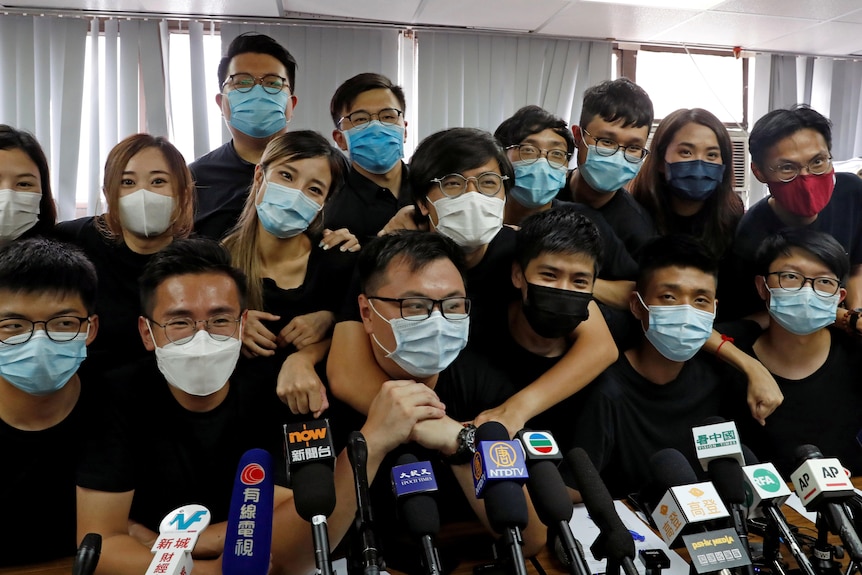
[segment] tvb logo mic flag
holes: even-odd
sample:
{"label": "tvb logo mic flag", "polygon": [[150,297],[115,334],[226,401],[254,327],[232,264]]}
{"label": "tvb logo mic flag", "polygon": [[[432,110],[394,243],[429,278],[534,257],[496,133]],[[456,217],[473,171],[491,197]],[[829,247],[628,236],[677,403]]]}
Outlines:
{"label": "tvb logo mic flag", "polygon": [[526,458],[529,461],[547,460],[556,461],[562,460],[562,455],[558,446],[552,434],[548,431],[523,429],[515,435],[522,442]]}
{"label": "tvb logo mic flag", "polygon": [[264,575],[268,574],[271,547],[274,498],[273,462],[270,453],[262,449],[251,449],[242,456],[238,465],[233,490],[226,529],[222,571],[223,575]]}

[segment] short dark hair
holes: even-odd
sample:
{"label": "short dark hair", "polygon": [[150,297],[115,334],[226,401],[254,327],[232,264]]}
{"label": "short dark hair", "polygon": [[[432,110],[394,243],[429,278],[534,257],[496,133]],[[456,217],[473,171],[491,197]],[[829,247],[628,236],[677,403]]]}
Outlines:
{"label": "short dark hair", "polygon": [[843,246],[832,236],[826,233],[804,228],[787,228],[765,238],[761,243],[756,253],[755,262],[758,275],[765,275],[769,273],[769,268],[775,260],[782,256],[789,256],[793,248],[805,250],[824,263],[836,276],[843,283],[846,279],[850,270],[849,258]]}
{"label": "short dark hair", "polygon": [[449,259],[458,270],[463,280],[465,267],[463,250],[451,240],[437,233],[414,230],[402,230],[397,232],[374,238],[362,248],[357,264],[362,292],[366,294],[376,291],[382,283],[384,274],[391,261],[398,257],[403,258],[408,264],[412,272],[417,272],[432,262],[442,259]]}
{"label": "short dark hair", "polygon": [[515,177],[512,165],[505,152],[495,138],[489,133],[483,130],[472,128],[450,128],[430,135],[423,139],[416,148],[410,162],[409,181],[414,204],[425,204],[429,189],[435,185],[430,180],[454,173],[462,173],[481,166],[493,159],[497,161],[502,175],[509,177],[503,183],[507,196],[514,183]]}
{"label": "short dark hair", "polygon": [[516,237],[514,259],[524,271],[529,263],[543,253],[560,254],[582,254],[594,260],[594,272],[597,277],[603,255],[603,244],[601,236],[593,221],[573,206],[562,206],[533,214],[523,221]]}
{"label": "short dark hair", "polygon": [[652,102],[647,93],[639,86],[627,78],[623,77],[613,80],[609,80],[588,88],[584,94],[582,110],[580,120],[580,126],[585,127],[596,115],[608,122],[614,122],[622,118],[624,127],[639,127],[646,126],[650,129],[654,116],[654,110]]}
{"label": "short dark hair", "polygon": [[498,127],[494,135],[503,148],[519,144],[529,136],[549,129],[560,136],[565,140],[568,153],[573,153],[575,146],[574,137],[567,122],[536,105],[528,105],[521,108],[512,116],[503,121]]}
{"label": "short dark hair", "polygon": [[360,73],[343,82],[336,90],[330,101],[330,113],[333,121],[337,128],[344,111],[350,108],[359,95],[370,90],[381,89],[389,90],[398,100],[402,112],[406,111],[406,101],[403,89],[384,75],[376,73]]}
{"label": "short dark hair", "polygon": [[715,278],[717,284],[718,274],[718,262],[712,253],[701,240],[687,234],[670,234],[654,238],[645,244],[641,249],[639,257],[639,272],[637,280],[637,290],[643,292],[655,271],[670,267],[694,268],[711,275]]}
{"label": "short dark hair", "polygon": [[97,274],[92,263],[80,249],[71,245],[54,240],[38,237],[34,237],[10,242],[0,249],[0,290],[27,294],[46,293],[64,296],[79,296],[89,315],[94,312],[97,292]]}
{"label": "short dark hair", "polygon": [[227,73],[231,60],[238,55],[246,53],[258,53],[272,56],[283,64],[287,73],[290,93],[295,94],[296,88],[295,78],[296,76],[297,62],[290,52],[274,39],[267,35],[255,32],[247,32],[239,35],[231,41],[226,54],[220,61],[218,68],[219,93],[227,77]]}
{"label": "short dark hair", "polygon": [[788,109],[777,109],[769,112],[757,120],[749,136],[749,148],[752,160],[756,165],[762,167],[768,149],[783,139],[803,129],[812,129],[820,133],[826,141],[827,149],[831,151],[832,141],[831,121],[827,118],[807,105],[799,104]]}
{"label": "short dark hair", "polygon": [[20,149],[36,164],[41,182],[41,198],[37,223],[32,229],[32,234],[47,234],[53,230],[57,219],[57,212],[52,192],[49,170],[49,165],[46,155],[36,138],[31,133],[0,123],[0,150],[9,150]]}
{"label": "short dark hair", "polygon": [[196,238],[176,239],[166,247],[155,253],[147,263],[139,280],[141,307],[146,317],[151,317],[155,306],[154,299],[156,290],[163,282],[172,277],[191,274],[220,273],[228,276],[235,282],[239,295],[241,308],[245,310],[247,295],[247,283],[245,274],[231,265],[230,253],[220,242],[207,238],[197,237]]}

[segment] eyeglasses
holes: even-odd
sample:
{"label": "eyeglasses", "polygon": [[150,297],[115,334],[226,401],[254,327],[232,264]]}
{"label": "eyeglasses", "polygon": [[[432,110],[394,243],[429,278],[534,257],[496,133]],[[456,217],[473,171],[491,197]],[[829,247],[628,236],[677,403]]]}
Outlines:
{"label": "eyeglasses", "polygon": [[560,168],[567,167],[571,154],[563,150],[555,149],[549,150],[545,150],[529,144],[516,144],[506,147],[506,150],[514,149],[518,149],[518,159],[523,162],[530,164],[535,163],[542,156],[546,157],[548,162],[553,167]]}
{"label": "eyeglasses", "polygon": [[624,149],[624,158],[631,163],[638,163],[642,162],[649,152],[645,147],[637,145],[622,146],[615,141],[607,138],[596,138],[589,133],[584,127],[580,130],[595,141],[596,154],[607,157],[617,153],[619,149]]}
{"label": "eyeglasses", "polygon": [[806,283],[810,283],[815,293],[822,297],[830,297],[836,294],[840,287],[840,283],[837,279],[829,277],[807,277],[795,272],[785,271],[779,271],[775,272],[769,272],[766,276],[776,275],[778,278],[779,287],[787,291],[800,291]]}
{"label": "eyeglasses", "polygon": [[194,320],[190,318],[177,318],[170,320],[163,325],[151,319],[147,320],[163,329],[168,341],[181,345],[187,343],[195,336],[198,324],[202,323],[209,336],[218,341],[225,341],[233,337],[237,330],[238,323],[242,320],[226,314],[219,314],[204,320]]}
{"label": "eyeglasses", "polygon": [[282,91],[286,88],[290,91],[290,87],[287,83],[287,78],[282,77],[274,74],[268,74],[261,77],[256,77],[247,73],[239,73],[228,76],[226,81],[222,85],[222,90],[226,85],[241,93],[246,93],[252,90],[256,84],[260,84],[266,93],[272,94],[276,94]]}
{"label": "eyeglasses", "polygon": [[508,176],[504,176],[494,172],[486,172],[476,176],[467,177],[456,173],[447,175],[440,178],[434,178],[429,182],[438,184],[440,191],[446,196],[451,198],[458,197],[467,191],[467,186],[469,181],[473,181],[477,191],[482,194],[488,196],[493,196],[497,194],[503,186],[503,182],[509,179]]}
{"label": "eyeglasses", "polygon": [[468,297],[459,296],[444,298],[439,300],[423,297],[392,298],[377,296],[368,296],[368,300],[376,300],[399,304],[400,314],[403,319],[414,321],[421,321],[429,318],[435,306],[439,308],[443,317],[449,320],[456,321],[465,319],[469,316],[471,309],[471,301]]}
{"label": "eyeglasses", "polygon": [[25,343],[32,338],[37,324],[43,324],[47,337],[53,341],[60,343],[72,341],[80,333],[81,327],[85,322],[89,322],[89,317],[59,316],[43,321],[33,321],[21,318],[8,318],[0,319],[0,342],[7,345],[17,345]]}
{"label": "eyeglasses", "polygon": [[803,166],[790,162],[784,163],[774,167],[769,167],[769,170],[776,174],[776,177],[782,182],[789,182],[794,180],[799,174],[802,169],[807,169],[810,174],[815,175],[822,175],[829,171],[832,165],[832,155],[827,157],[821,156],[816,157]]}
{"label": "eyeglasses", "polygon": [[351,122],[353,127],[361,130],[369,126],[374,116],[382,123],[392,125],[397,124],[403,113],[402,110],[394,108],[385,108],[376,113],[370,113],[364,110],[358,110],[339,119],[338,124],[339,128],[345,119]]}

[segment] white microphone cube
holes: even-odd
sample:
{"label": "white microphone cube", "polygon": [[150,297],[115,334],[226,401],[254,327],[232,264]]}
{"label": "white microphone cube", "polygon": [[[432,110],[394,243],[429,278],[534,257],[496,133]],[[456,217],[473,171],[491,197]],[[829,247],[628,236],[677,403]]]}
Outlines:
{"label": "white microphone cube", "polygon": [[729,513],[711,481],[670,488],[654,509],[652,516],[662,538],[669,547],[674,547],[681,541],[680,537],[688,525],[729,517]]}
{"label": "white microphone cube", "polygon": [[808,506],[814,504],[822,499],[843,498],[852,496],[855,491],[848,474],[838,459],[834,458],[808,459],[796,469],[791,476],[794,489],[805,507],[810,510]]}
{"label": "white microphone cube", "polygon": [[749,517],[763,517],[761,506],[763,502],[770,501],[777,507],[783,505],[791,494],[791,492],[775,467],[772,463],[762,463],[742,467],[745,484],[746,501]]}
{"label": "white microphone cube", "polygon": [[709,462],[715,459],[724,458],[731,458],[737,460],[742,467],[745,463],[738,432],[735,424],[732,420],[724,422],[691,428],[698,460],[706,472]]}

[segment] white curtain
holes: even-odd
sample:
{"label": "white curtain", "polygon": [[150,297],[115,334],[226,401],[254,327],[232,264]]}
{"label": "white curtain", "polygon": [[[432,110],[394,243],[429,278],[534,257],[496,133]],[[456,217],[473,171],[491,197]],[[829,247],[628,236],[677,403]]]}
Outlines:
{"label": "white curtain", "polygon": [[420,139],[442,129],[461,126],[476,127],[493,132],[500,123],[525,104],[536,104],[572,123],[578,123],[583,93],[588,87],[611,77],[611,44],[607,42],[589,42],[496,35],[432,32],[418,32],[418,95],[416,105],[418,112],[418,134]]}

